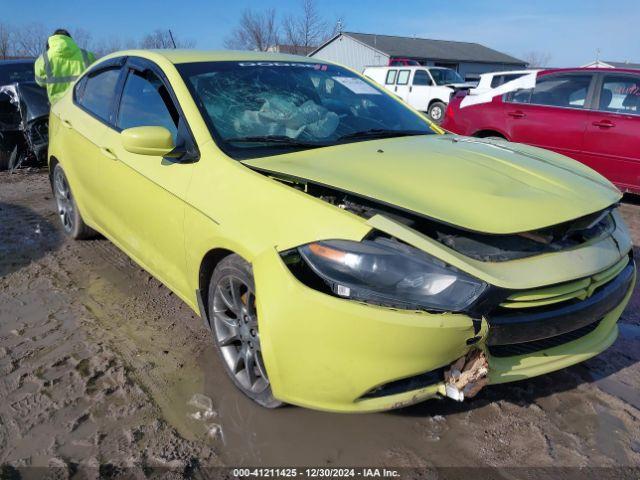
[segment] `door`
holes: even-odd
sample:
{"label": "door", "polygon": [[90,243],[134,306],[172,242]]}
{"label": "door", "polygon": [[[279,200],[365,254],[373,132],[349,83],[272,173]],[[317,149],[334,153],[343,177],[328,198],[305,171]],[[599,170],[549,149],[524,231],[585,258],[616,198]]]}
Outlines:
{"label": "door", "polygon": [[601,74],[595,102],[597,108],[590,112],[584,148],[584,162],[602,174],[622,189],[640,193],[640,75],[621,73]]}
{"label": "door", "polygon": [[389,69],[386,73],[384,84],[384,87],[388,90],[392,92],[395,92],[395,85],[397,77],[397,69]]}
{"label": "door", "polygon": [[193,168],[192,162],[128,152],[122,145],[120,131],[138,126],[161,126],[170,130],[177,146],[187,143],[194,145],[187,126],[168,84],[161,76],[159,69],[149,62],[130,57],[127,66],[127,74],[116,115],[116,129],[111,129],[105,134],[104,147],[110,154],[112,162],[120,168],[118,183],[119,194],[111,199],[111,207],[120,219],[117,237],[129,253],[151,273],[184,297],[192,294],[187,287],[187,281],[184,242],[184,223],[185,199]]}
{"label": "door", "polygon": [[102,149],[102,142],[112,120],[117,88],[122,70],[120,65],[125,59],[116,59],[98,67],[87,74],[75,85],[73,95],[76,108],[64,109],[61,118],[61,131],[66,136],[63,149],[65,156],[61,161],[65,169],[82,215],[84,219],[102,231],[110,225],[112,220],[112,213],[109,209],[110,191],[113,173],[109,162],[105,160]]}
{"label": "door", "polygon": [[577,159],[581,152],[589,114],[586,108],[591,100],[594,89],[594,75],[590,73],[563,73],[546,75],[538,78],[534,88],[520,90],[507,94],[503,106],[504,129],[510,140],[553,150]]}
{"label": "door", "polygon": [[407,97],[407,102],[414,108],[420,111],[424,112],[428,111],[429,104],[432,98],[433,88],[433,82],[429,74],[426,69],[416,69],[414,73],[410,88]]}
{"label": "door", "polygon": [[409,93],[411,76],[411,69],[399,69],[396,80],[396,84],[394,89],[394,93],[404,100],[407,101]]}

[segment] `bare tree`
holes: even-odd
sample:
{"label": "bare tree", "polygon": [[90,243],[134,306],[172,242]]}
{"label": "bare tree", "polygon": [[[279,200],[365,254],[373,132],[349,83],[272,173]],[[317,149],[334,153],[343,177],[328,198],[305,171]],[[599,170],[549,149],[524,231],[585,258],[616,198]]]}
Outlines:
{"label": "bare tree", "polygon": [[174,33],[172,38],[172,31],[161,29],[156,29],[156,30],[144,36],[140,43],[140,48],[149,49],[161,49],[174,48],[174,41],[175,43],[175,48],[193,48],[196,43],[192,40],[187,40],[179,39]]}
{"label": "bare tree", "polygon": [[238,24],[224,43],[226,48],[232,49],[266,51],[279,43],[279,31],[276,19],[276,13],[274,9],[268,9],[262,12],[257,12],[247,8],[243,13]]}
{"label": "bare tree", "polygon": [[145,35],[142,39],[140,43],[140,48],[151,49],[160,49],[173,48],[173,42],[170,35],[168,31],[158,29],[153,32]]}
{"label": "bare tree", "polygon": [[530,51],[523,54],[523,59],[528,65],[531,68],[548,67],[551,60],[552,56],[549,52],[534,51]]}
{"label": "bare tree", "polygon": [[111,37],[107,38],[104,38],[99,41],[94,43],[92,51],[96,55],[96,59],[114,52],[124,50],[134,49],[138,48],[138,43],[131,39],[122,39],[118,37]]}
{"label": "bare tree", "polygon": [[312,47],[316,47],[337,33],[343,22],[339,17],[333,25],[326,21],[320,14],[316,4],[316,0],[301,0],[302,10],[300,16],[288,16],[283,21],[284,41],[289,45],[296,47],[300,47],[300,52],[295,52],[306,54]]}
{"label": "bare tree", "polygon": [[12,29],[8,25],[4,23],[0,23],[0,59],[5,59],[14,54],[13,38]]}
{"label": "bare tree", "polygon": [[16,29],[14,32],[16,55],[22,56],[37,57],[45,50],[49,33],[45,26],[39,23],[32,23]]}
{"label": "bare tree", "polygon": [[71,32],[72,37],[75,42],[79,47],[84,49],[93,51],[94,47],[92,39],[92,34],[88,31],[82,28],[74,28]]}
{"label": "bare tree", "polygon": [[[95,41],[90,32],[82,28],[75,28],[70,30],[73,39],[80,47],[93,52],[99,57],[116,51],[139,48],[151,49],[166,48],[173,48],[175,43],[176,48],[193,48],[196,43],[192,40],[179,38],[173,33],[173,42],[169,30],[159,29],[145,35],[138,41],[113,36]],[[39,23],[33,23],[16,27],[0,22],[0,60],[10,56],[18,56],[37,57],[45,50],[48,38],[55,31]]]}

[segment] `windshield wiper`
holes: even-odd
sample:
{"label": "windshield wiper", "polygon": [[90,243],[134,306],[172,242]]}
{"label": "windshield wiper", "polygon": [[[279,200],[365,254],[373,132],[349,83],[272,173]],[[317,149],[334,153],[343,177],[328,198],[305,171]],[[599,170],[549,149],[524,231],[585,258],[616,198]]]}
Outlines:
{"label": "windshield wiper", "polygon": [[426,135],[430,132],[414,130],[401,130],[379,129],[368,129],[370,130],[359,131],[346,134],[338,138],[338,142],[345,140],[358,139],[362,138],[363,139],[388,138],[406,136]]}
{"label": "windshield wiper", "polygon": [[230,143],[263,143],[297,147],[313,148],[318,147],[327,146],[323,144],[301,141],[294,138],[283,135],[267,135],[263,136],[255,136],[237,137],[224,140]]}

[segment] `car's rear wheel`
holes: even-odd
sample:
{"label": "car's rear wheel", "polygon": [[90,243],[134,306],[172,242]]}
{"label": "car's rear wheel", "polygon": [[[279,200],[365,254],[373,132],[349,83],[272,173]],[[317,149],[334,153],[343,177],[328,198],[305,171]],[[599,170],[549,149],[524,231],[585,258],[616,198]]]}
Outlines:
{"label": "car's rear wheel", "polygon": [[74,239],[83,239],[90,238],[96,235],[95,231],[86,225],[80,214],[76,203],[74,199],[67,179],[63,169],[58,162],[54,168],[52,179],[52,185],[57,207],[58,214],[65,234]]}
{"label": "car's rear wheel", "polygon": [[238,255],[233,254],[223,259],[214,270],[209,286],[208,297],[209,318],[211,323],[215,346],[222,361],[226,372],[236,386],[247,396],[262,406],[268,408],[276,408],[284,404],[274,398],[264,364],[258,328],[258,320],[255,299],[255,288],[251,266]]}
{"label": "car's rear wheel", "polygon": [[428,113],[429,116],[432,121],[438,124],[442,122],[446,108],[445,104],[441,102],[434,102],[429,106]]}

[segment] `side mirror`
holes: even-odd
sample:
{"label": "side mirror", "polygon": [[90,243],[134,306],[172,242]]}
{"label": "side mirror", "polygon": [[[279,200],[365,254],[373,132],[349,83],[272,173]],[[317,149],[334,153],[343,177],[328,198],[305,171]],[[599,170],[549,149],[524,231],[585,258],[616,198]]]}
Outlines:
{"label": "side mirror", "polygon": [[165,156],[176,148],[171,133],[167,128],[159,126],[142,126],[125,129],[120,133],[123,148],[129,152],[142,155],[159,156]]}

